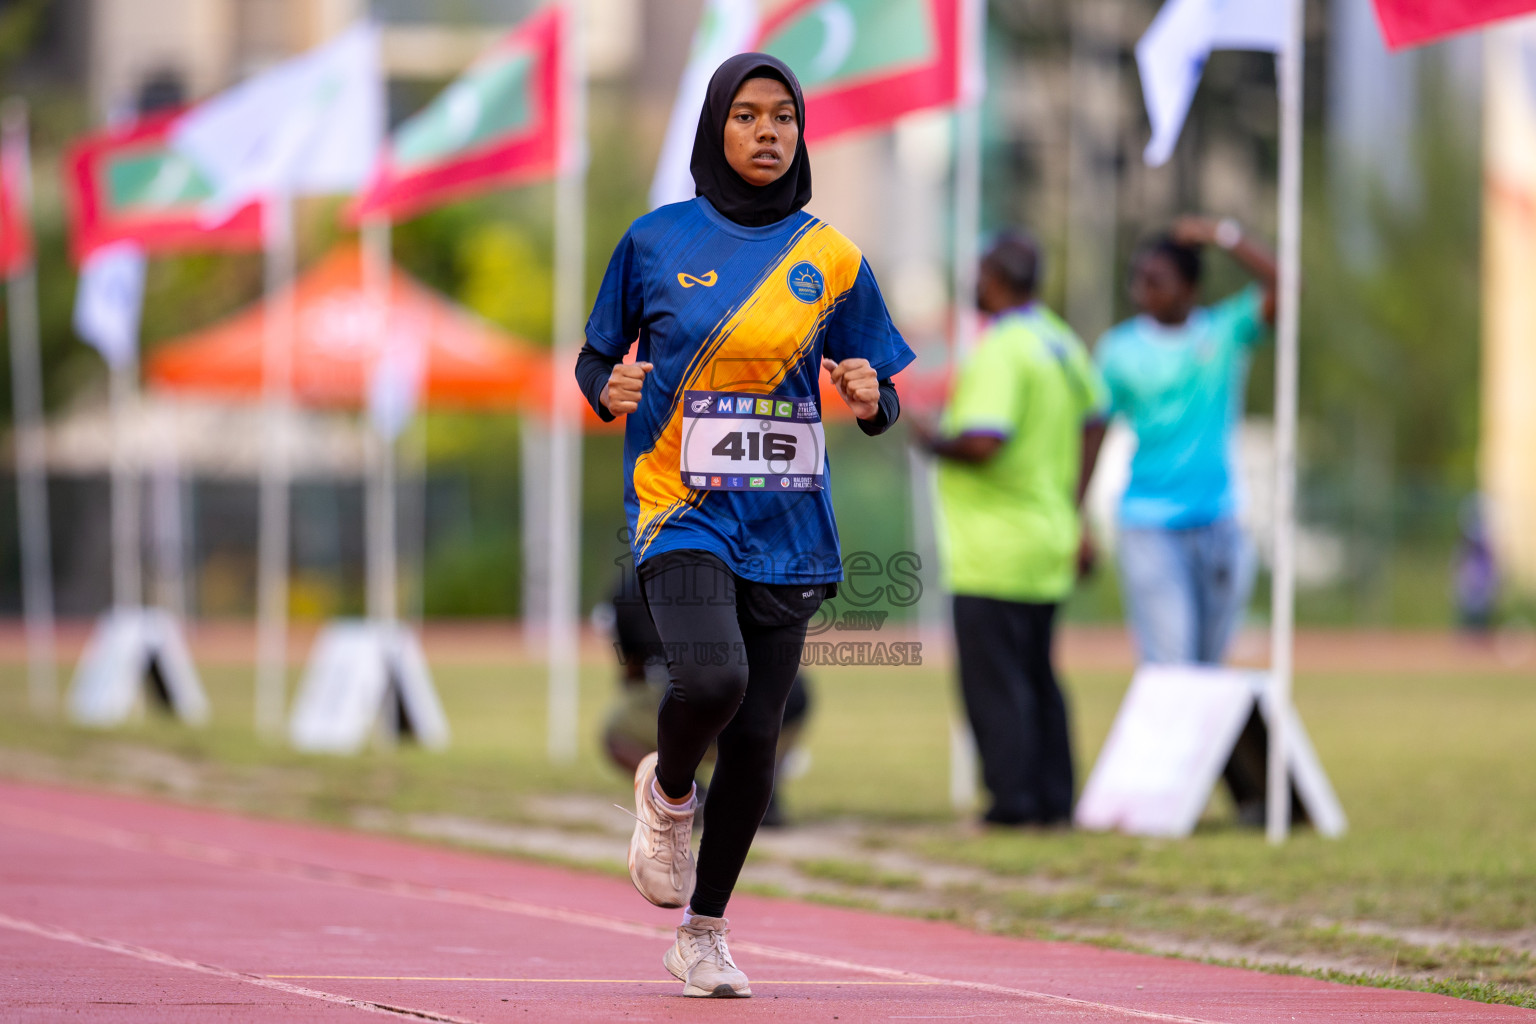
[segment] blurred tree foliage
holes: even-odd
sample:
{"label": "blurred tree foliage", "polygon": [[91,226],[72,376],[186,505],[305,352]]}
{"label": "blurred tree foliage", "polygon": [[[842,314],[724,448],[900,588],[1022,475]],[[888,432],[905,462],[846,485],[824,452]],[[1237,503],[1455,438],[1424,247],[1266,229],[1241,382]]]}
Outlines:
{"label": "blurred tree foliage", "polygon": [[1420,128],[1410,154],[1418,185],[1415,201],[1392,200],[1378,188],[1370,198],[1371,258],[1358,265],[1345,257],[1320,145],[1311,147],[1319,156],[1309,162],[1303,313],[1303,406],[1310,428],[1308,446],[1313,459],[1343,467],[1352,463],[1351,440],[1360,434],[1362,418],[1372,422],[1396,470],[1409,482],[1465,490],[1475,487],[1481,324],[1479,250],[1482,203],[1480,151],[1475,132],[1463,122],[1464,106],[1453,102],[1445,83],[1431,76],[1421,89]]}
{"label": "blurred tree foliage", "polygon": [[12,0],[0,7],[0,76],[7,76],[12,68],[29,50],[42,27],[43,18],[52,0]]}

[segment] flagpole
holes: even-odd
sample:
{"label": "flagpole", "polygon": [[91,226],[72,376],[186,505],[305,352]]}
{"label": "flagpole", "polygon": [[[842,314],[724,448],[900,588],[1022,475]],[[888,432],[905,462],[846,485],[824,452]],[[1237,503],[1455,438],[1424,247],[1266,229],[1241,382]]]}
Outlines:
{"label": "flagpole", "polygon": [[953,317],[950,358],[952,364],[965,354],[972,342],[975,326],[974,300],[979,249],[979,229],[982,163],[981,104],[985,81],[984,75],[986,10],[983,0],[963,0],[960,4],[960,95],[956,111],[956,141],[953,206],[954,210],[953,237]]}
{"label": "flagpole", "polygon": [[[982,163],[981,106],[985,88],[985,63],[986,6],[984,0],[961,0],[959,7],[959,96],[956,109],[953,214],[953,286],[951,343],[948,358],[951,371],[970,349],[976,325],[974,305],[977,280]],[[950,724],[950,790],[952,806],[966,811],[974,800],[977,753],[969,725],[952,710]],[[925,481],[924,488],[932,495],[932,485]]]}
{"label": "flagpole", "polygon": [[[35,256],[30,258],[6,281],[11,361],[23,599],[30,701],[35,713],[51,715],[57,707],[57,687],[45,438],[43,421]],[[0,112],[0,153],[27,153],[28,122],[25,101],[10,98]],[[26,218],[31,208],[30,176],[23,160],[17,174],[16,215]]]}
{"label": "flagpole", "polygon": [[561,45],[564,76],[561,143],[563,163],[555,185],[555,273],[553,363],[549,476],[549,560],[550,574],[547,643],[549,669],[548,688],[548,751],[553,762],[569,762],[575,758],[577,741],[579,644],[580,492],[582,454],[576,389],[570,375],[583,335],[586,151],[586,114],[583,0],[562,0],[567,23]]}
{"label": "flagpole", "polygon": [[[377,622],[388,623],[397,619],[396,536],[394,497],[396,472],[394,440],[385,434],[374,417],[369,417],[368,433],[373,450],[367,484],[368,615]],[[391,220],[386,216],[369,216],[362,221],[362,288],[371,308],[379,311],[378,331],[385,347],[393,343],[390,320]],[[381,349],[381,360],[388,357]]]}
{"label": "flagpole", "polygon": [[1287,45],[1279,56],[1280,106],[1279,283],[1277,315],[1274,487],[1274,548],[1272,590],[1271,680],[1268,690],[1268,745],[1266,831],[1268,842],[1279,844],[1286,839],[1290,822],[1289,721],[1292,699],[1295,581],[1295,504],[1297,461],[1301,201],[1302,191],[1302,112],[1305,4],[1292,3]]}
{"label": "flagpole", "polygon": [[547,521],[550,510],[550,496],[548,490],[550,448],[548,418],[525,412],[519,420],[520,459],[519,466],[519,484],[522,494],[522,628],[524,645],[532,651],[546,644],[548,634],[550,581],[549,552],[550,525]]}
{"label": "flagpole", "polygon": [[119,363],[111,364],[109,401],[112,436],[111,516],[113,545],[113,602],[115,609],[121,611],[140,608],[143,601],[141,579],[141,540],[138,477],[132,434],[136,425],[135,406],[138,365],[136,344]]}
{"label": "flagpole", "polygon": [[260,481],[258,554],[257,665],[255,696],[255,724],[259,735],[273,739],[281,734],[286,688],[289,542],[289,493],[290,475],[288,430],[292,406],[292,337],[296,318],[292,285],[296,259],[293,228],[292,196],[284,190],[269,195],[263,205],[265,257],[265,311],[263,335],[263,414],[266,430]]}
{"label": "flagpole", "polygon": [[1066,278],[1066,318],[1081,338],[1094,339],[1111,325],[1114,311],[1117,208],[1116,180],[1111,158],[1115,150],[1120,83],[1118,45],[1122,0],[1079,0],[1071,10],[1070,98],[1067,273]]}

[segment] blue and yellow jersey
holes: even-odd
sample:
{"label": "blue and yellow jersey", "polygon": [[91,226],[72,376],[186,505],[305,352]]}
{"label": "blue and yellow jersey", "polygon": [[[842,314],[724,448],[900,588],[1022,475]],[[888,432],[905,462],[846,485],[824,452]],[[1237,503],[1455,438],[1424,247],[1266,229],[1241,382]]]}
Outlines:
{"label": "blue and yellow jersey", "polygon": [[663,552],[684,549],[710,551],[742,578],[771,583],[824,583],[842,579],[840,553],[830,494],[830,467],[820,452],[820,489],[790,490],[791,478],[751,476],[734,490],[718,477],[684,477],[682,461],[686,417],[708,406],[698,393],[771,396],[775,406],[819,418],[821,359],[866,358],[882,379],[895,374],[915,358],[891,320],[872,273],[857,247],[833,228],[803,211],[763,227],[746,227],[725,219],[703,197],[658,209],[634,222],[614,251],[587,327],[587,342],[609,356],[622,357],[638,338],[636,360],[653,363],[638,409],[627,417],[625,440],[626,506],[636,564]]}

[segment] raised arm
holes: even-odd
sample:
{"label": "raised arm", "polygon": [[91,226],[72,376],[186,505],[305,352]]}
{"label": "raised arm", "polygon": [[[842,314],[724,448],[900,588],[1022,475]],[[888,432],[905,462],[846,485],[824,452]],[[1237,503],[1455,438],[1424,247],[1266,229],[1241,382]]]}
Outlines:
{"label": "raised arm", "polygon": [[1243,229],[1235,219],[1192,216],[1182,218],[1175,223],[1171,232],[1176,241],[1192,245],[1214,245],[1228,252],[1264,289],[1264,318],[1269,323],[1274,323],[1278,272],[1276,258],[1269,248]]}

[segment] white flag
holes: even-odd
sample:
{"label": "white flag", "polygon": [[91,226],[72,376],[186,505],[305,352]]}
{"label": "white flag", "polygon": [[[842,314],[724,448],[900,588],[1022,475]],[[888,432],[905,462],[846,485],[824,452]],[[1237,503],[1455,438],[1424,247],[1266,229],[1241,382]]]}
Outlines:
{"label": "white flag", "polygon": [[716,68],[727,58],[747,50],[758,34],[759,18],[756,0],[708,0],[693,39],[689,60],[682,76],[650,192],[651,208],[691,200],[696,193],[690,167],[692,149],[708,84]]}
{"label": "white flag", "polygon": [[1145,163],[1156,167],[1166,162],[1172,154],[1210,52],[1215,49],[1255,50],[1279,53],[1285,49],[1297,0],[1167,0],[1135,49],[1152,132],[1144,154]]}
{"label": "white flag", "polygon": [[97,249],[86,259],[79,277],[73,316],[74,329],[79,336],[98,350],[111,367],[120,368],[131,363],[137,350],[146,266],[144,251],[134,242],[116,242]]}
{"label": "white flag", "polygon": [[287,61],[197,106],[179,121],[170,138],[172,146],[187,156],[212,181],[215,193],[207,207],[207,220],[217,224],[249,201],[278,193],[298,195],[355,192],[373,172],[384,134],[386,108],[380,65],[378,28],[366,22],[347,31],[330,43]]}

